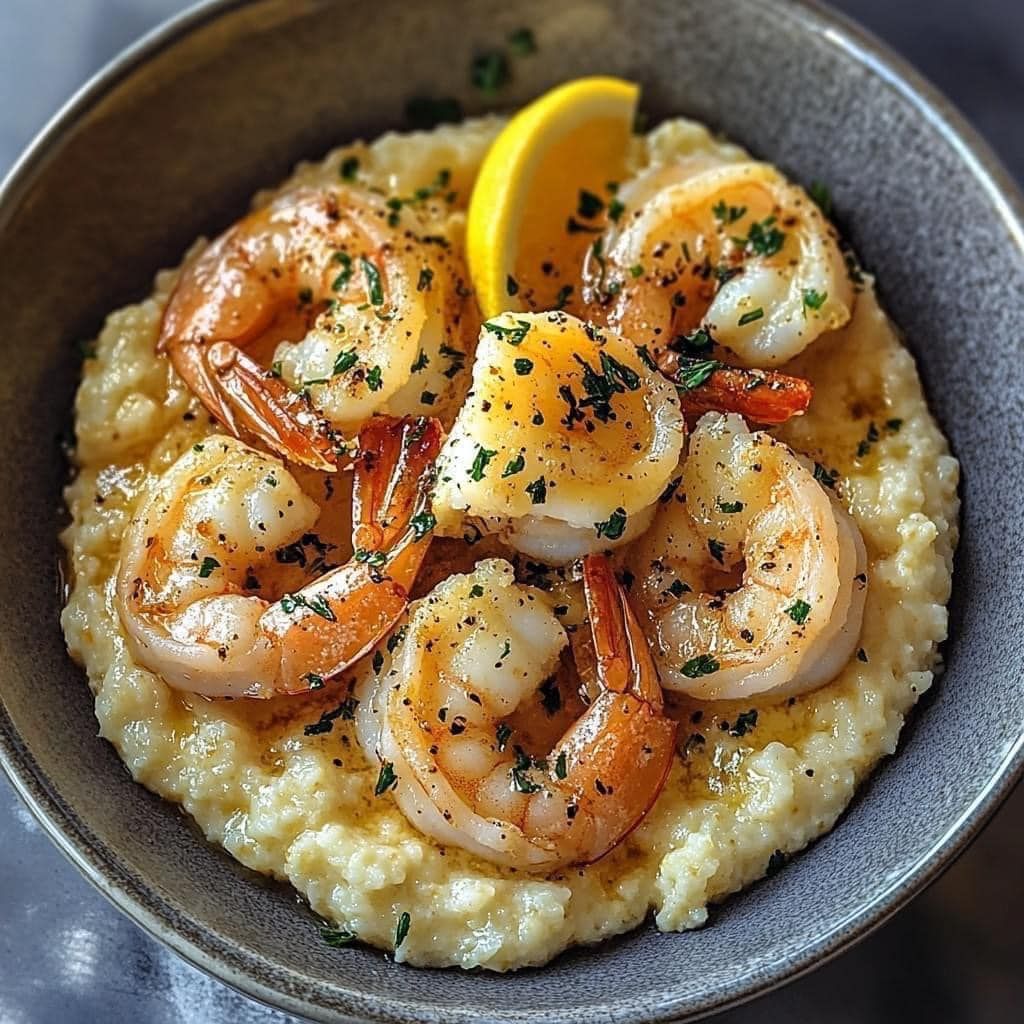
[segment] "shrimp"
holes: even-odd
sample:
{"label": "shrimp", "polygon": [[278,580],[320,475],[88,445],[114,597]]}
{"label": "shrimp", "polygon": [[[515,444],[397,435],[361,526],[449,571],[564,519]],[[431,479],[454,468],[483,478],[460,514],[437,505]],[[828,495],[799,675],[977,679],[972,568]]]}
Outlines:
{"label": "shrimp", "polygon": [[803,190],[790,184],[770,165],[746,161],[712,166],[699,162],[678,168],[657,167],[620,195],[619,217],[588,251],[583,268],[583,295],[590,317],[648,347],[657,361],[670,343],[702,330],[732,351],[744,366],[773,367],[794,357],[823,332],[844,325],[852,314],[853,290],[835,230]]}
{"label": "shrimp", "polygon": [[[206,248],[183,271],[164,314],[159,344],[187,385],[226,429],[239,438],[260,443],[279,456],[325,471],[332,471],[344,451],[336,435],[350,436],[375,412],[407,413],[424,411],[421,397],[427,393],[431,405],[452,383],[444,374],[465,359],[463,308],[467,292],[457,257],[443,244],[426,244],[412,229],[427,229],[414,208],[402,211],[402,223],[381,197],[355,187],[314,189],[303,186],[280,196],[268,206],[245,217]],[[276,338],[282,340],[267,371],[246,350]]]}
{"label": "shrimp", "polygon": [[636,347],[614,333],[599,330],[561,311],[541,314],[505,313],[483,324],[477,348],[472,387],[439,457],[439,482],[433,505],[443,532],[458,533],[468,518],[484,532],[494,533],[520,551],[553,564],[567,562],[591,552],[609,549],[634,539],[649,525],[658,496],[672,477],[683,444],[684,426],[675,387],[656,370]]}
{"label": "shrimp", "polygon": [[173,687],[212,697],[268,697],[317,689],[373,647],[404,613],[415,576],[426,551],[432,519],[426,505],[441,434],[437,421],[373,419],[360,434],[363,456],[357,465],[354,484],[355,550],[352,560],[323,573],[307,585],[272,602],[254,593],[256,573],[271,572],[276,552],[308,533],[320,511],[280,462],[226,435],[213,435],[180,457],[155,483],[132,520],[123,541],[116,583],[116,603],[134,658]]}
{"label": "shrimp", "polygon": [[867,588],[867,556],[860,533],[850,516],[820,483],[802,458],[767,433],[751,433],[740,416],[708,414],[696,425],[675,497],[662,506],[650,531],[628,553],[627,562],[637,578],[637,601],[647,616],[647,630],[665,686],[708,701],[807,692],[834,678],[856,649]]}
{"label": "shrimp", "polygon": [[356,717],[358,736],[366,754],[382,763],[380,787],[394,785],[394,797],[410,823],[439,842],[458,846],[495,863],[535,871],[598,860],[626,837],[645,816],[661,791],[674,757],[676,724],[664,715],[657,672],[639,626],[605,556],[597,554],[584,560],[584,582],[597,666],[597,698],[542,757],[534,757],[522,748],[511,717],[557,667],[566,638],[543,592],[514,583],[512,566],[499,559],[480,562],[471,575],[450,577],[414,607],[392,661],[360,685]]}

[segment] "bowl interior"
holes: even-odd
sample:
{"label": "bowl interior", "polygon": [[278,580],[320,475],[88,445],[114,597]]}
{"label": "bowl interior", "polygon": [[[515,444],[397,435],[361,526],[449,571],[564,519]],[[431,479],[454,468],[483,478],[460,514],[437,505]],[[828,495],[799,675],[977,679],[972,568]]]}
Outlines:
{"label": "bowl interior", "polygon": [[[1019,762],[1024,700],[1021,689],[1024,518],[1021,514],[1024,372],[1018,336],[1024,269],[1019,223],[1000,191],[948,124],[849,31],[816,10],[772,0],[594,0],[431,3],[260,0],[252,4],[224,3],[182,20],[176,30],[125,59],[111,82],[87,96],[16,175],[0,208],[0,308],[3,313],[0,413],[9,499],[0,505],[7,570],[0,578],[2,685],[0,744],[19,787],[45,816],[64,848],[141,922],[195,961],[258,997],[316,1016],[408,1020],[642,1021],[689,1015],[739,999],[810,965],[889,913],[955,852],[1007,788]],[[906,729],[898,756],[881,766],[836,830],[780,874],[721,907],[703,932],[664,936],[647,927],[596,948],[571,951],[544,970],[508,975],[411,970],[367,949],[330,950],[288,889],[260,882],[202,839],[181,812],[134,784],[97,729],[83,675],[66,657],[57,621],[61,598],[54,568],[63,467],[55,439],[66,430],[77,371],[74,343],[95,333],[105,312],[147,293],[155,269],[174,264],[197,233],[218,230],[244,209],[252,192],[340,141],[401,126],[405,101],[414,93],[457,96],[469,115],[488,108],[467,79],[471,57],[525,24],[535,29],[541,51],[519,62],[499,102],[510,109],[569,76],[605,71],[639,80],[650,121],[681,113],[703,119],[800,180],[829,183],[846,229],[917,356],[930,401],[963,464],[963,522],[945,674]]]}

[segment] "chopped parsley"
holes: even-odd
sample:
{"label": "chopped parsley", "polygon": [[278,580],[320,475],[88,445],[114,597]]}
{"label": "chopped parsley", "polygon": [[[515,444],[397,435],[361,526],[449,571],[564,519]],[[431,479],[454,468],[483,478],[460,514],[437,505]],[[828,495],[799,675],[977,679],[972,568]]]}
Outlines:
{"label": "chopped parsley", "polygon": [[420,270],[417,285],[417,291],[425,291],[430,289],[434,274],[432,268],[425,267]]}
{"label": "chopped parsley", "polygon": [[337,617],[325,599],[319,597],[308,600],[303,594],[284,594],[280,601],[282,609],[286,614],[293,614],[299,607],[304,607],[328,621],[335,622]]}
{"label": "chopped parsley", "polygon": [[805,289],[803,292],[803,305],[804,309],[819,310],[827,299],[827,293],[823,292],[819,292],[814,289]]}
{"label": "chopped parsley", "polygon": [[514,327],[509,327],[489,321],[484,321],[483,326],[486,330],[514,346],[518,346],[525,339],[531,328],[530,322],[517,320]]}
{"label": "chopped parsley", "polygon": [[644,272],[644,267],[640,264],[635,264],[629,267],[629,273],[634,279],[642,276]]}
{"label": "chopped parsley", "polygon": [[559,753],[555,763],[555,775],[560,780],[564,780],[567,776],[567,756],[564,751]]}
{"label": "chopped parsley", "polygon": [[509,461],[501,475],[503,479],[523,471],[525,467],[525,456],[520,452],[514,459]]}
{"label": "chopped parsley", "polygon": [[565,306],[572,294],[574,285],[568,284],[560,288],[555,298],[554,307],[555,310],[562,310]]}
{"label": "chopped parsley", "polygon": [[199,572],[199,577],[204,579],[209,578],[213,571],[221,566],[221,563],[216,559],[210,556],[206,556],[203,560]]}
{"label": "chopped parsley", "polygon": [[487,96],[494,96],[510,79],[510,69],[507,56],[499,50],[492,50],[480,54],[473,59],[470,70],[471,83]]}
{"label": "chopped parsley", "polygon": [[813,474],[815,480],[824,486],[834,490],[839,477],[839,472],[833,469],[829,469],[823,466],[819,463],[815,462]]}
{"label": "chopped parsley", "polygon": [[359,940],[358,936],[354,933],[346,929],[325,928],[320,928],[320,936],[327,946],[334,948],[342,948],[350,945]]}
{"label": "chopped parsley", "polygon": [[499,752],[504,751],[512,733],[512,728],[503,722],[496,729],[496,738],[497,748]]}
{"label": "chopped parsley", "polygon": [[397,785],[398,778],[394,771],[393,763],[389,761],[384,761],[381,766],[378,779],[375,785],[374,792],[374,796],[381,796],[389,790]]}
{"label": "chopped parsley", "polygon": [[307,672],[305,677],[309,683],[310,689],[313,690],[322,689],[325,684],[322,676],[313,672]]}
{"label": "chopped parsley", "polygon": [[604,203],[600,197],[582,188],[579,192],[579,199],[577,209],[577,215],[585,219],[592,219],[600,213],[604,208]]}
{"label": "chopped parsley", "polygon": [[817,181],[813,181],[808,189],[808,193],[812,199],[826,217],[831,219],[833,215],[833,201],[830,190],[826,185]]}
{"label": "chopped parsley", "polygon": [[510,775],[513,789],[517,792],[528,794],[540,791],[542,787],[534,782],[524,773],[535,766],[533,760],[518,745],[515,749],[516,759],[514,766],[510,771]]}
{"label": "chopped parsley", "polygon": [[537,44],[533,31],[527,27],[523,27],[509,34],[507,40],[509,48],[516,57],[528,56],[535,53],[537,49]]}
{"label": "chopped parsley", "polygon": [[339,171],[341,178],[346,181],[354,182],[357,177],[360,163],[358,158],[354,156],[348,156],[342,160]]}
{"label": "chopped parsley", "polygon": [[748,235],[745,239],[734,239],[737,244],[757,255],[767,257],[777,254],[784,247],[786,235],[775,226],[776,216],[770,216],[761,221],[751,224]]}
{"label": "chopped parsley", "polygon": [[532,504],[537,505],[546,503],[546,493],[547,487],[545,479],[542,475],[536,480],[526,486],[525,490],[531,497]]}
{"label": "chopped parsley", "polygon": [[374,263],[362,256],[360,261],[366,281],[368,298],[372,305],[379,306],[383,304],[383,292],[381,278],[379,270]]}
{"label": "chopped parsley", "polygon": [[704,654],[695,657],[689,660],[679,669],[686,678],[698,678],[702,676],[712,674],[718,671],[720,667],[720,663],[708,654]]}
{"label": "chopped parsley", "polygon": [[614,197],[608,203],[607,211],[610,221],[616,222],[620,219],[622,214],[625,210],[624,204],[618,198]]}
{"label": "chopped parsley", "polygon": [[560,690],[556,679],[552,677],[543,682],[539,688],[539,691],[542,697],[542,705],[547,713],[550,715],[557,713],[562,707],[562,700]]}
{"label": "chopped parsley", "polygon": [[338,719],[345,721],[353,720],[359,701],[355,698],[350,696],[340,703],[336,708],[323,712],[318,721],[304,727],[304,736],[311,736],[329,733],[333,730],[334,721]]}
{"label": "chopped parsley", "polygon": [[470,470],[470,475],[471,479],[478,482],[482,480],[487,466],[491,459],[497,454],[496,450],[485,449],[482,445],[478,445],[478,449]]}
{"label": "chopped parsley", "polygon": [[617,540],[622,537],[627,523],[627,515],[623,507],[617,507],[606,521],[595,523],[595,529],[598,538],[604,537],[609,540]]}
{"label": "chopped parsley", "polygon": [[375,568],[382,567],[387,560],[387,556],[384,551],[359,548],[353,552],[353,560],[359,563],[365,563]]}
{"label": "chopped parsley", "polygon": [[509,296],[515,296],[519,290],[519,285],[515,278],[509,273],[506,280],[506,291]]}
{"label": "chopped parsley", "polygon": [[478,584],[474,584],[471,588],[470,593],[470,597],[477,598],[482,597],[484,593],[484,588]]}
{"label": "chopped parsley", "polygon": [[676,336],[668,346],[673,352],[693,357],[699,357],[709,352],[714,347],[714,341],[706,329],[699,328],[693,332]]}
{"label": "chopped parsley", "polygon": [[811,605],[802,599],[797,599],[790,607],[786,609],[786,614],[798,625],[804,625],[811,611]]}
{"label": "chopped parsley", "polygon": [[522,376],[527,376],[533,371],[534,364],[531,359],[524,357],[514,359],[514,368],[517,375]]}
{"label": "chopped parsley", "polygon": [[734,725],[730,731],[730,735],[737,737],[743,737],[747,732],[755,727],[758,719],[758,712],[755,708],[739,714]]}
{"label": "chopped parsley", "polygon": [[353,348],[339,353],[335,359],[332,370],[332,376],[337,376],[342,374],[353,368],[358,361],[357,349]]}
{"label": "chopped parsley", "polygon": [[335,291],[339,291],[347,286],[351,278],[353,272],[351,255],[343,251],[339,251],[334,254],[333,259],[341,266],[341,270],[332,283],[331,288]]}
{"label": "chopped parsley", "polygon": [[675,377],[677,387],[687,391],[692,390],[704,384],[721,365],[717,360],[691,360],[685,366],[681,366]]}
{"label": "chopped parsley", "polygon": [[743,314],[738,321],[738,326],[744,326],[763,318],[764,312],[762,306]]}
{"label": "chopped parsley", "polygon": [[717,539],[709,538],[707,543],[708,549],[712,557],[720,564],[724,564],[724,560],[725,544]]}
{"label": "chopped parsley", "polygon": [[712,207],[712,212],[715,218],[724,225],[732,224],[740,219],[746,212],[747,208],[744,206],[737,207],[728,205],[724,199],[722,199]]}
{"label": "chopped parsley", "polygon": [[395,941],[395,949],[402,945],[406,938],[410,929],[411,923],[411,915],[407,912],[403,911],[397,923]]}
{"label": "chopped parsley", "polygon": [[725,514],[735,514],[741,512],[744,507],[744,503],[740,501],[724,502],[719,498],[716,503],[719,510]]}
{"label": "chopped parsley", "polygon": [[421,539],[434,529],[437,523],[436,517],[431,512],[422,512],[413,516],[410,521],[414,531],[415,540]]}

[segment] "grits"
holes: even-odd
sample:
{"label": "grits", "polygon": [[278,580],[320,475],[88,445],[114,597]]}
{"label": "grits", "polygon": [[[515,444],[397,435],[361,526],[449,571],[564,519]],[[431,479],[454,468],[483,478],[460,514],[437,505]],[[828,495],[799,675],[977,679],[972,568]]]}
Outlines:
{"label": "grits", "polygon": [[[535,876],[495,866],[454,848],[443,849],[411,827],[390,796],[374,797],[379,766],[364,759],[345,714],[329,715],[348,694],[344,682],[295,700],[214,702],[173,690],[132,661],[112,599],[120,541],[144,484],[215,427],[154,347],[175,272],[161,272],[152,297],[111,314],[85,367],[76,405],[78,475],[66,490],[73,521],[63,535],[74,577],[62,622],[69,650],[87,669],[100,727],[138,781],[188,810],[206,834],[248,867],[291,882],[317,912],[377,946],[391,948],[400,916],[409,914],[410,928],[395,957],[413,964],[506,970],[544,963],[573,943],[591,943],[638,926],[652,909],[661,930],[697,928],[708,919],[708,906],[751,883],[831,827],[875,762],[894,751],[905,716],[932,681],[946,629],[953,551],[957,539],[958,467],[926,406],[914,364],[875,300],[871,279],[865,278],[851,324],[812,345],[786,369],[812,379],[817,392],[808,414],[777,429],[778,437],[839,473],[839,486],[864,536],[870,558],[870,584],[859,653],[832,683],[805,696],[753,707],[748,703],[704,706],[676,698],[681,753],[653,810],[627,840],[596,864]],[[361,181],[401,195],[429,182],[446,166],[458,196],[439,229],[458,242],[473,174],[501,122],[489,119],[337,150],[321,163],[300,165],[288,185],[335,181],[344,156],[359,157]],[[741,160],[741,150],[715,142],[701,126],[678,119],[633,142],[632,168],[699,150]],[[433,566],[423,573],[433,581],[446,575]],[[495,554],[486,542],[472,558]],[[873,422],[878,438],[862,445]]]}

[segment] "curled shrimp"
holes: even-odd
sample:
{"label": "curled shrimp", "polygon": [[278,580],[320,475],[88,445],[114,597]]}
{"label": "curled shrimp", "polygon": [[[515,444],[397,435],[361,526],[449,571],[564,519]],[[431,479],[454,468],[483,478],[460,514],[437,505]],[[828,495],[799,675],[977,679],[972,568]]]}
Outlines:
{"label": "curled shrimp", "polygon": [[564,312],[502,314],[483,324],[477,346],[472,388],[441,453],[435,511],[444,530],[453,533],[467,518],[485,532],[497,533],[518,550],[554,565],[623,544],[639,535],[649,524],[657,498],[674,474],[685,432],[675,388],[632,343],[612,332],[600,330]]}
{"label": "curled shrimp", "polygon": [[622,841],[648,812],[662,788],[673,759],[676,724],[664,715],[658,675],[640,628],[605,556],[589,556],[584,563],[585,591],[596,659],[597,691],[594,701],[542,757],[531,756],[519,743],[511,718],[555,669],[566,638],[543,593],[514,583],[511,565],[500,560],[482,561],[471,575],[450,577],[415,606],[392,662],[361,686],[356,728],[366,754],[382,762],[382,778],[410,822],[437,841],[458,846],[495,863],[531,870],[549,870],[566,864],[594,862]]}
{"label": "curled shrimp", "polygon": [[354,480],[355,552],[351,561],[327,571],[297,591],[272,602],[252,592],[254,578],[273,571],[275,551],[297,542],[315,523],[320,510],[279,461],[228,436],[213,435],[180,457],[155,483],[131,521],[123,541],[116,583],[116,604],[135,659],[174,687],[213,697],[266,697],[318,688],[373,647],[405,612],[409,592],[429,542],[430,517],[427,508],[432,465],[441,441],[437,421],[374,419],[359,433],[363,453]]}
{"label": "curled shrimp", "polygon": [[853,520],[818,480],[803,459],[767,433],[751,433],[740,416],[707,414],[696,425],[676,493],[660,508],[652,528],[629,552],[628,562],[639,583],[634,592],[648,619],[648,632],[665,686],[701,699],[729,699],[806,692],[832,679],[851,657],[857,645],[867,586],[867,558],[863,541]]}
{"label": "curled shrimp", "polygon": [[704,163],[682,165],[675,176],[667,167],[657,167],[620,194],[622,209],[615,224],[589,248],[583,271],[583,291],[590,317],[649,347],[656,360],[670,343],[703,328],[734,353],[738,361],[747,366],[773,367],[795,356],[824,331],[842,326],[850,317],[854,294],[835,231],[804,191],[788,182],[770,165],[750,161],[709,166]]}
{"label": "curled shrimp", "polygon": [[[348,437],[376,412],[407,414],[425,411],[420,396],[428,393],[432,405],[451,388],[445,373],[464,359],[463,326],[464,287],[458,260],[440,238],[429,245],[412,230],[421,228],[415,209],[403,211],[400,225],[382,197],[358,188],[301,188],[283,194],[268,206],[245,217],[207,247],[185,267],[165,311],[159,343],[181,377],[214,416],[235,436],[262,444],[280,456],[328,472],[338,460],[336,431]],[[269,341],[281,341],[267,368],[247,350]]]}

